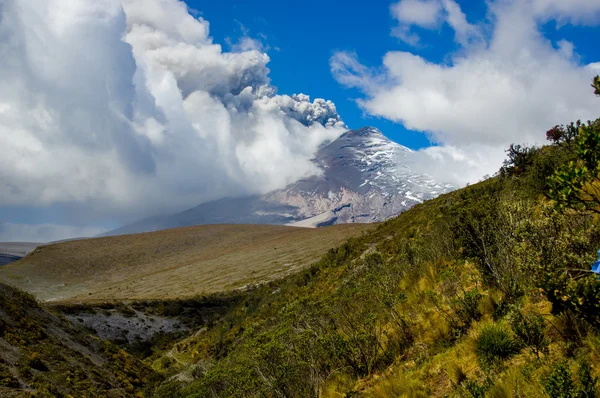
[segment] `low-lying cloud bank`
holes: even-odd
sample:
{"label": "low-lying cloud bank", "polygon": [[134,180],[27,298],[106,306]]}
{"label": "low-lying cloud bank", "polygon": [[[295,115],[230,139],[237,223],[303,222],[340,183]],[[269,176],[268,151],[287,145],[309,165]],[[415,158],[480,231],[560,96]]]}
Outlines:
{"label": "low-lying cloud bank", "polygon": [[49,242],[75,238],[92,237],[106,231],[107,229],[90,227],[81,227],[51,224],[37,224],[33,225],[9,223],[0,222],[0,242],[34,242],[45,243]]}
{"label": "low-lying cloud bank", "polygon": [[[177,0],[39,0],[3,0],[0,5],[0,138],[2,145],[0,160],[0,206],[45,206],[71,203],[79,209],[69,222],[88,222],[107,218],[126,221],[149,215],[177,210],[219,197],[264,192],[280,187],[317,171],[310,160],[319,145],[340,135],[346,129],[332,102],[319,99],[312,101],[305,95],[279,95],[269,81],[268,57],[252,39],[244,37],[245,44],[228,53],[212,41],[207,20],[193,17],[184,3]],[[86,220],[78,219],[90,209]]]}
{"label": "low-lying cloud bank", "polygon": [[581,64],[574,44],[564,40],[550,42],[541,32],[541,25],[550,21],[560,24],[597,24],[600,18],[600,2],[545,0],[498,0],[490,2],[486,20],[471,24],[454,0],[402,0],[391,7],[392,14],[398,23],[391,33],[411,45],[420,46],[419,33],[425,30],[437,30],[445,24],[454,30],[458,51],[449,55],[450,63],[435,63],[409,52],[388,51],[383,60],[383,72],[363,66],[354,53],[338,52],[330,60],[332,74],[342,85],[360,88],[365,96],[357,102],[369,114],[382,117],[403,124],[406,128],[424,132],[438,145],[417,152],[415,163],[421,170],[441,180],[461,184],[478,181],[482,176],[496,172],[504,157],[504,150],[512,143],[541,144],[545,137],[544,132],[556,124],[563,124],[579,119],[584,120],[595,119],[598,115],[599,103],[590,89],[591,78],[598,73],[600,64]]}

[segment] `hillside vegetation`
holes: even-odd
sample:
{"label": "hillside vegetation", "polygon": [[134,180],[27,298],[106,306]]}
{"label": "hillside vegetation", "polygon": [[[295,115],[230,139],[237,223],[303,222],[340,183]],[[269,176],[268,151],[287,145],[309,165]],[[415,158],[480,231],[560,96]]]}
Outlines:
{"label": "hillside vegetation", "polygon": [[167,299],[187,297],[232,289],[286,275],[312,263],[331,247],[338,245],[351,236],[356,236],[373,227],[368,224],[350,224],[316,229],[266,225],[207,225],[174,229],[142,234],[115,236],[65,242],[40,247],[19,261],[0,268],[0,282],[8,283],[33,294],[42,301],[91,301],[146,299]]}
{"label": "hillside vegetation", "polygon": [[[600,280],[589,270],[600,244],[600,121],[555,127],[546,133],[551,145],[540,148],[511,145],[505,164],[495,177],[426,202],[360,236],[352,237],[306,269],[247,289],[191,300],[184,305],[175,300],[137,303],[138,308],[151,314],[177,316],[219,308],[214,316],[196,324],[188,317],[190,332],[155,348],[144,360],[162,377],[147,385],[147,396],[170,397],[537,397],[581,398],[598,396],[600,369]],[[595,79],[596,94],[600,95],[600,78]],[[85,312],[85,305],[70,309]]]}
{"label": "hillside vegetation", "polygon": [[306,270],[247,292],[241,301],[219,320],[176,344],[152,364],[157,371],[176,377],[156,387],[157,396],[226,397],[399,397],[457,396],[478,397],[597,397],[600,356],[600,282],[589,270],[600,244],[598,174],[600,163],[600,121],[553,128],[547,135],[554,144],[540,149],[512,145],[506,163],[496,177],[419,205],[362,237],[352,238]]}
{"label": "hillside vegetation", "polygon": [[152,370],[137,359],[113,345],[94,336],[45,310],[30,296],[4,284],[0,284],[0,397],[38,396],[43,397],[121,397],[142,396],[144,387],[156,380],[157,376]]}

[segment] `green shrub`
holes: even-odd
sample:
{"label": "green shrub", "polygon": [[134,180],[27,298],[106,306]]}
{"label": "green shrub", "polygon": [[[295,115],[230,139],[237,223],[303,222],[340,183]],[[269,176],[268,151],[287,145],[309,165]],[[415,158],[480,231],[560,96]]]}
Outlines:
{"label": "green shrub", "polygon": [[28,365],[32,368],[40,371],[44,371],[44,372],[49,370],[45,363],[42,361],[41,356],[39,353],[35,352],[31,352],[28,357]]}
{"label": "green shrub", "polygon": [[570,312],[579,317],[598,329],[600,329],[600,283],[596,276],[586,276],[578,279],[571,277],[565,273],[548,273],[542,285],[548,299],[552,305],[552,313],[559,314]]}
{"label": "green shrub", "polygon": [[503,165],[500,170],[500,175],[505,177],[522,174],[530,168],[533,164],[536,154],[539,150],[539,148],[516,144],[511,144],[505,152],[507,153],[507,159],[505,159]]}
{"label": "green shrub", "polygon": [[548,395],[553,398],[576,398],[577,396],[574,383],[572,378],[572,374],[566,361],[560,361],[553,369],[550,375],[543,381],[544,387]]}
{"label": "green shrub", "polygon": [[591,367],[589,362],[585,361],[580,364],[578,372],[579,382],[579,386],[577,389],[577,394],[578,398],[593,398],[598,397],[597,384],[599,378],[591,376]]}
{"label": "green shrub", "polygon": [[124,316],[130,318],[128,317],[132,317],[136,315],[136,313],[133,309],[126,305],[122,305],[118,307],[117,310],[119,312]]}
{"label": "green shrub", "polygon": [[17,388],[21,387],[21,385],[19,381],[13,375],[8,367],[1,363],[0,364],[0,387],[8,387]]}
{"label": "green shrub", "polygon": [[487,379],[481,383],[480,383],[475,380],[466,380],[461,383],[461,385],[471,397],[476,398],[484,398],[491,384],[490,380]]}
{"label": "green shrub", "polygon": [[597,382],[599,380],[591,375],[591,366],[586,360],[580,363],[578,371],[578,381],[574,381],[572,374],[567,361],[564,360],[555,365],[551,373],[547,378],[543,380],[544,387],[548,395],[553,398],[593,398],[598,396],[597,391]]}
{"label": "green shrub", "polygon": [[517,313],[512,317],[511,324],[517,340],[522,346],[527,347],[539,360],[539,354],[542,353],[547,355],[549,342],[545,335],[544,330],[545,327],[543,318],[541,315],[533,316],[525,316],[519,313]]}
{"label": "green shrub", "polygon": [[481,317],[481,313],[479,309],[479,303],[483,295],[476,289],[471,289],[473,290],[466,291],[463,296],[458,298],[455,305],[456,309],[456,313],[459,318],[464,325],[468,328],[473,321],[478,321]]}
{"label": "green shrub", "polygon": [[477,339],[476,346],[476,352],[481,365],[485,368],[496,365],[518,352],[518,346],[507,327],[502,324],[488,324],[482,328]]}

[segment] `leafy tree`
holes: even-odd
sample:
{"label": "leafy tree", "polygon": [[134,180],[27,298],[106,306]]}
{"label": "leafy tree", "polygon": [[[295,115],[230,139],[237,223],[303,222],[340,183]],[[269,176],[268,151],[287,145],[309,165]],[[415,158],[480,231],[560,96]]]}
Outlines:
{"label": "leafy tree", "polygon": [[[548,196],[555,201],[558,209],[569,208],[588,211],[600,214],[600,119],[584,124],[572,124],[565,129],[555,128],[549,131],[551,139],[559,143],[563,141],[574,139],[576,159],[559,168],[549,180],[549,187]],[[595,95],[600,95],[600,77],[597,76],[594,80]]]}
{"label": "leafy tree", "polygon": [[582,124],[580,120],[577,121],[566,126],[558,125],[554,127],[546,132],[546,139],[558,145],[571,145],[577,137]]}
{"label": "leafy tree", "polygon": [[[571,124],[571,130],[570,134],[575,135],[574,144],[575,160],[569,162],[558,169],[549,179],[549,187],[548,196],[555,201],[556,207],[561,210],[568,208],[586,212],[600,214],[600,118],[594,122]],[[546,276],[543,285],[554,313],[562,313],[568,311],[578,315],[596,327],[600,327],[600,284],[595,276],[589,276],[589,271],[572,269],[561,273],[549,272]],[[592,84],[596,95],[600,95],[600,77],[596,76]],[[577,134],[572,130],[578,127]],[[555,137],[560,138],[560,132]]]}
{"label": "leafy tree", "polygon": [[519,175],[525,172],[533,163],[534,155],[538,150],[538,148],[517,144],[511,144],[506,151],[507,155],[507,158],[504,162],[499,173],[503,176]]}

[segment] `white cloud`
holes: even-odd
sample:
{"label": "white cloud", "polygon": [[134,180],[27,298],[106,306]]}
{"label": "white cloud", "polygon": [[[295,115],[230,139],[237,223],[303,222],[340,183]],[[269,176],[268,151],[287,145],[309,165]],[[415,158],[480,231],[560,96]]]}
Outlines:
{"label": "white cloud", "polygon": [[575,24],[590,25],[596,23],[600,18],[600,1],[596,0],[532,0],[534,13],[540,18],[546,20],[555,19],[559,24],[570,23]]}
{"label": "white cloud", "polygon": [[480,181],[487,175],[492,175],[499,167],[505,157],[505,153],[498,147],[491,145],[475,143],[458,146],[451,145],[431,146],[412,153],[413,157],[412,159],[414,169],[435,177],[440,181],[453,183],[460,186],[469,183],[474,183]]}
{"label": "white cloud", "polygon": [[600,73],[600,62],[594,62],[596,63],[591,63],[587,65],[587,68],[593,73]]}
{"label": "white cloud", "polygon": [[416,27],[427,29],[434,29],[439,27],[444,21],[454,29],[457,41],[462,44],[466,44],[469,40],[480,38],[480,33],[477,28],[468,22],[466,16],[462,11],[459,5],[453,0],[401,0],[397,3],[393,3],[390,9],[392,16],[400,23],[392,29],[392,35],[412,46],[416,46],[420,44],[420,38],[413,28]]}
{"label": "white cloud", "polygon": [[37,242],[44,243],[61,240],[76,238],[96,236],[106,231],[106,229],[52,224],[38,224],[34,225],[9,223],[0,222],[0,242]]}
{"label": "white cloud", "polygon": [[[390,11],[394,19],[398,20],[398,25],[392,29],[392,35],[412,46],[421,44],[419,34],[415,32],[414,27],[425,29],[438,29],[443,23],[447,23],[455,32],[455,38],[458,43],[465,45],[471,40],[478,41],[482,39],[482,33],[476,26],[469,23],[456,0],[400,0],[390,6]],[[600,21],[600,0],[496,0],[488,2],[492,13],[498,14],[498,9],[518,7],[540,22],[555,21],[559,27],[565,24],[586,25],[593,25]]]}
{"label": "white cloud", "polygon": [[461,44],[464,45],[468,44],[470,40],[481,40],[481,34],[478,28],[467,21],[467,17],[462,11],[459,5],[454,0],[441,0],[446,14],[446,20],[449,25],[455,32],[455,40]]}
{"label": "white cloud", "polygon": [[374,93],[377,89],[385,84],[386,75],[378,72],[378,71],[370,69],[363,65],[359,62],[355,53],[341,52],[336,52],[330,59],[330,68],[332,73],[337,81],[347,87],[358,87],[366,93],[370,94]]}
{"label": "white cloud", "polygon": [[[485,44],[470,42],[453,55],[451,63],[432,63],[417,55],[407,52],[388,52],[383,59],[384,71],[381,76],[364,67],[350,54],[337,54],[331,59],[333,76],[343,84],[359,87],[366,95],[358,103],[368,113],[404,124],[407,128],[427,133],[439,146],[420,151],[422,170],[444,180],[457,183],[475,182],[485,174],[493,174],[499,167],[506,147],[511,143],[541,144],[544,140],[544,132],[552,126],[578,119],[587,120],[598,116],[599,104],[590,89],[593,68],[578,64],[574,46],[565,40],[557,43],[558,49],[541,34],[538,27],[538,11],[527,1],[501,1],[491,4],[490,13],[493,32]],[[343,65],[338,59],[347,59]]]}
{"label": "white cloud", "polygon": [[209,22],[192,16],[184,3],[176,0],[39,0],[4,0],[0,9],[0,136],[3,151],[0,160],[0,206],[41,206],[72,203],[82,213],[86,207],[97,219],[110,218],[125,222],[144,216],[179,210],[221,196],[266,192],[318,171],[310,160],[320,144],[341,134],[345,127],[331,102],[302,95],[278,95],[269,82],[268,57],[256,43],[244,39],[233,52],[226,52],[209,36]]}
{"label": "white cloud", "polygon": [[401,1],[392,5],[390,9],[392,14],[399,22],[412,25],[416,25],[422,27],[434,27],[439,21],[442,9],[439,1],[435,0],[401,0]]}
{"label": "white cloud", "polygon": [[572,59],[575,55],[575,47],[573,43],[567,40],[563,39],[557,42],[557,46],[560,53],[565,59]]}
{"label": "white cloud", "polygon": [[392,35],[396,37],[407,44],[415,47],[420,44],[420,38],[418,34],[414,33],[411,29],[409,25],[400,25],[392,28]]}

